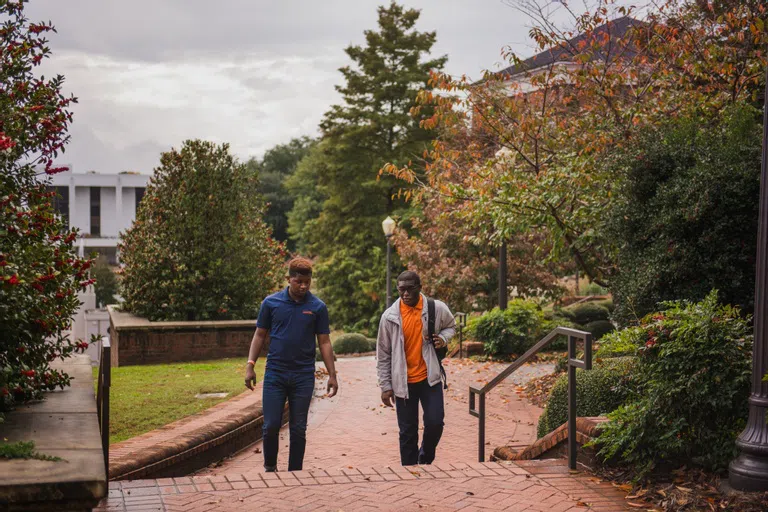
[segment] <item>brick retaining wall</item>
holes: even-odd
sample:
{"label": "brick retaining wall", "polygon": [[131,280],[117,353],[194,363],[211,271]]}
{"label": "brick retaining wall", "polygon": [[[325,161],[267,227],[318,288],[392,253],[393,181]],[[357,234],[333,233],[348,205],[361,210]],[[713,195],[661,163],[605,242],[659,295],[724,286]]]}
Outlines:
{"label": "brick retaining wall", "polygon": [[[113,306],[108,306],[110,321],[109,333],[112,349],[112,366],[141,365],[216,359],[231,357],[247,358],[250,345],[255,329],[255,320],[227,321],[153,322],[118,310]],[[266,343],[261,355],[265,355],[268,347]]]}

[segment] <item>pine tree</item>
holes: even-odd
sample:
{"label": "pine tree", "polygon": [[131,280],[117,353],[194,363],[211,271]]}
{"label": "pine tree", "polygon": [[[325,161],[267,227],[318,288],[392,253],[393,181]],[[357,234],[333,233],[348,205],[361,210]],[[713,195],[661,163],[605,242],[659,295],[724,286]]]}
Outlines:
{"label": "pine tree", "polygon": [[447,57],[427,59],[436,38],[436,32],[419,32],[414,28],[420,15],[419,10],[407,9],[393,2],[389,6],[378,8],[378,30],[365,31],[366,46],[348,46],[346,52],[354,64],[340,69],[346,84],[336,87],[344,101],[328,110],[321,124],[324,141],[318,172],[318,185],[326,198],[310,236],[309,251],[319,257],[317,275],[324,299],[328,304],[335,324],[367,331],[375,326],[384,303],[385,277],[384,240],[380,222],[388,215],[402,213],[407,206],[397,193],[404,185],[390,176],[379,176],[379,169],[388,162],[404,165],[421,157],[432,138],[411,113],[419,89],[429,89],[430,70],[443,68]]}

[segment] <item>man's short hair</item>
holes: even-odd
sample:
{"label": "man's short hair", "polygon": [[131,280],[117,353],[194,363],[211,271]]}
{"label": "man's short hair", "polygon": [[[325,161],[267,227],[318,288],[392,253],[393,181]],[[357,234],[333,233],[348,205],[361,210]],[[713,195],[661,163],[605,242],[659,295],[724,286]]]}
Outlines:
{"label": "man's short hair", "polygon": [[408,270],[410,271],[405,271],[400,274],[397,279],[397,282],[408,280],[415,281],[417,286],[421,286],[420,276],[416,272]]}
{"label": "man's short hair", "polygon": [[290,260],[288,264],[288,273],[289,277],[295,277],[299,275],[311,277],[313,269],[312,262],[306,258],[302,257],[297,257]]}

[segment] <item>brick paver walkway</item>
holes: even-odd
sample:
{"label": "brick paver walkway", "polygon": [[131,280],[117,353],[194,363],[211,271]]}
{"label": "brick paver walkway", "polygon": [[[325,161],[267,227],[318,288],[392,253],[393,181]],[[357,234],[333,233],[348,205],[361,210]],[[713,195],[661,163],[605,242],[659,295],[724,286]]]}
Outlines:
{"label": "brick paver walkway", "polygon": [[[310,412],[305,471],[286,472],[288,433],[284,428],[278,474],[264,474],[260,442],[218,465],[184,478],[111,482],[109,496],[97,510],[135,512],[146,510],[198,512],[242,510],[322,510],[345,511],[368,510],[427,511],[450,510],[494,510],[568,512],[591,510],[603,512],[626,510],[624,494],[610,485],[584,473],[570,474],[562,460],[529,461],[496,463],[477,463],[477,419],[468,414],[467,392],[470,384],[481,385],[503,369],[505,365],[472,363],[452,360],[446,365],[450,386],[446,394],[446,426],[434,466],[408,468],[400,467],[395,411],[380,406],[374,358],[362,357],[337,360],[341,392],[333,399],[323,398],[324,382],[319,379]],[[540,409],[517,397],[515,387],[533,377],[552,371],[552,365],[530,365],[522,368],[489,395],[486,404],[488,412],[486,458],[494,447],[504,444],[525,444],[533,441]]]}
{"label": "brick paver walkway", "polygon": [[95,510],[106,511],[229,512],[234,510],[283,511],[383,511],[498,510],[552,512],[614,512],[628,510],[623,495],[610,484],[581,474],[571,475],[560,460],[507,463],[440,464],[420,467],[345,468],[341,470],[237,474],[116,482],[110,483],[110,497]]}
{"label": "brick paver walkway", "polygon": [[[325,381],[318,381],[308,420],[307,445],[304,470],[323,469],[346,465],[358,467],[398,465],[399,461],[398,429],[395,410],[381,405],[374,357],[340,358],[336,365],[340,382],[340,392],[332,399],[323,398]],[[468,414],[468,388],[470,384],[481,385],[506,367],[502,364],[487,364],[456,360],[446,360],[449,388],[446,392],[446,413],[444,434],[438,448],[436,462],[477,462],[477,443],[478,419]],[[487,396],[486,445],[486,461],[496,446],[532,443],[536,438],[536,427],[541,409],[518,397],[514,387],[540,375],[550,373],[553,369],[552,364],[537,364],[522,367]],[[216,468],[209,468],[197,474],[221,474],[262,470],[263,460],[260,441]],[[278,466],[279,470],[287,471],[288,431],[283,428]]]}

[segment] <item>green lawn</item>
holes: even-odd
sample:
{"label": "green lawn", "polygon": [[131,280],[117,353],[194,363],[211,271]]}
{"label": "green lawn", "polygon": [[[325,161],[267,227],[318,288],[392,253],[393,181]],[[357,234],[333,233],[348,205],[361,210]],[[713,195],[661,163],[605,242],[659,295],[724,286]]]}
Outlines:
{"label": "green lawn", "polygon": [[[121,367],[112,369],[112,380],[110,396],[110,443],[116,443],[144,433],[205,409],[235,396],[245,390],[244,383],[245,364],[242,358],[186,363]],[[197,393],[229,392],[227,398],[212,398],[202,399],[194,398]],[[264,358],[258,361],[256,369],[259,382],[264,373]],[[94,380],[99,368],[94,368]]]}

